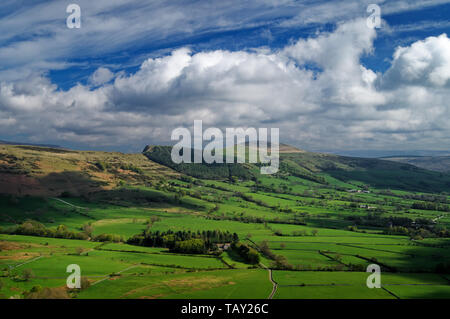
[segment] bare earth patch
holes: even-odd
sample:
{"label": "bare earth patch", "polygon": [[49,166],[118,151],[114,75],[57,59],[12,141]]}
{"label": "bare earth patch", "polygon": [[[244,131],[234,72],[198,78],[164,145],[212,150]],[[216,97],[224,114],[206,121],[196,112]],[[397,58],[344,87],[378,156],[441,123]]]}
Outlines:
{"label": "bare earth patch", "polygon": [[39,253],[21,252],[19,252],[12,255],[4,255],[0,256],[0,260],[25,260],[33,258],[39,256]]}
{"label": "bare earth patch", "polygon": [[24,248],[24,246],[15,242],[1,241],[0,242],[0,250],[17,250],[23,248]]}

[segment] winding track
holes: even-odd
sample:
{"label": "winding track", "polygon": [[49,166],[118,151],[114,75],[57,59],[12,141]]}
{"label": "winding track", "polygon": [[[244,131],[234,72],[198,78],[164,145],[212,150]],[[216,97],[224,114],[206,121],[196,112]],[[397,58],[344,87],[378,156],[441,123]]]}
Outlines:
{"label": "winding track", "polygon": [[273,299],[273,297],[275,294],[277,290],[278,286],[277,281],[276,283],[273,279],[272,270],[263,264],[261,262],[260,265],[264,268],[268,270],[269,278],[273,286],[272,292],[270,294],[268,298],[269,299]]}
{"label": "winding track", "polygon": [[77,206],[70,203],[61,199],[53,197],[49,198],[55,200],[56,200],[68,205],[75,208],[84,209],[88,209],[85,207]]}

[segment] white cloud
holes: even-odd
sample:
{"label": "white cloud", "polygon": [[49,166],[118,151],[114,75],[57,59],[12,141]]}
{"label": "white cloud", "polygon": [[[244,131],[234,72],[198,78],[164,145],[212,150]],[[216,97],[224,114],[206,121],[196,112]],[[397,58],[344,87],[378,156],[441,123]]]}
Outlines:
{"label": "white cloud", "polygon": [[407,47],[399,47],[395,52],[392,67],[389,69],[384,78],[384,86],[394,86],[404,84],[412,85],[411,84],[443,87],[450,84],[450,40],[445,33],[437,37],[430,37],[422,41],[418,41]]}
{"label": "white cloud", "polygon": [[97,86],[104,84],[110,81],[114,78],[114,73],[109,70],[108,68],[100,67],[93,73],[89,79],[89,81],[92,85]]}
{"label": "white cloud", "polygon": [[[391,67],[384,75],[376,73],[360,64],[362,56],[373,53],[374,30],[367,28],[364,18],[339,24],[335,31],[300,40],[279,50],[259,49],[233,52],[223,50],[205,51],[194,53],[184,47],[162,57],[147,59],[135,74],[118,74],[112,83],[112,72],[100,68],[91,78],[100,86],[94,89],[80,84],[66,91],[60,90],[46,78],[37,76],[30,81],[5,81],[0,84],[0,112],[7,121],[0,122],[0,133],[7,134],[11,129],[10,123],[20,123],[15,126],[16,135],[30,136],[43,141],[66,141],[94,147],[112,145],[132,146],[138,149],[150,141],[169,142],[171,129],[181,125],[190,127],[195,119],[202,119],[205,125],[224,127],[248,126],[259,127],[280,127],[281,140],[315,149],[334,148],[349,149],[370,146],[374,148],[412,147],[429,143],[429,148],[441,148],[450,133],[448,101],[450,97],[446,84],[448,80],[448,39],[446,35],[432,37],[397,50]],[[387,85],[396,82],[396,86]]]}
{"label": "white cloud", "polygon": [[366,8],[369,3],[378,3],[382,9],[382,16],[439,5],[449,0],[399,0],[395,1],[373,0],[318,1],[302,0],[298,1],[288,0],[245,1],[238,0],[222,1],[149,1],[145,2],[134,0],[76,0],[81,9],[82,27],[78,29],[67,29],[66,24],[66,1],[39,1],[22,6],[11,1],[1,1],[0,7],[0,76],[4,79],[17,79],[18,75],[26,72],[41,73],[67,66],[69,61],[96,58],[103,55],[155,46],[159,48],[170,47],[172,41],[180,44],[180,40],[234,30],[247,30],[252,28],[263,27],[279,29],[306,26],[311,24],[326,25],[367,16]]}

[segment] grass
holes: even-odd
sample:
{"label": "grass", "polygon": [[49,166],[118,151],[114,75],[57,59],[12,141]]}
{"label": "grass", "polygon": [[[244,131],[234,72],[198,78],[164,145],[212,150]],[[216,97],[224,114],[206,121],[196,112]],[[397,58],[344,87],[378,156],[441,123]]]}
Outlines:
{"label": "grass", "polygon": [[[436,226],[450,227],[450,214],[446,212],[411,209],[415,196],[446,191],[447,175],[438,175],[398,164],[307,153],[283,154],[281,159],[289,162],[277,175],[263,176],[256,175],[257,181],[249,179],[230,182],[222,180],[178,179],[179,174],[168,168],[150,161],[143,154],[129,154],[56,150],[32,147],[0,146],[0,175],[8,181],[10,188],[0,189],[0,226],[3,230],[33,218],[51,229],[61,224],[78,233],[87,224],[92,225],[93,235],[105,233],[120,235],[126,239],[148,228],[152,231],[199,231],[216,230],[236,232],[243,243],[248,236],[255,244],[266,240],[274,254],[285,256],[288,262],[302,271],[273,271],[273,278],[279,285],[274,298],[449,298],[449,278],[435,272],[439,264],[450,264],[450,238],[430,238],[412,240],[407,236],[385,235],[386,227],[370,225],[357,225],[359,231],[349,231],[347,227],[355,225],[354,217],[365,218],[370,213],[383,218],[396,217],[436,219]],[[218,256],[174,254],[164,248],[135,246],[126,244],[0,234],[0,270],[4,285],[0,293],[6,297],[17,296],[37,285],[44,287],[64,287],[67,276],[66,267],[70,264],[80,264],[83,276],[88,276],[93,286],[72,296],[79,298],[267,298],[273,289],[266,270],[247,263],[235,251],[227,250]],[[368,273],[360,271],[373,262],[382,265],[382,289],[367,289],[366,284]],[[25,282],[19,278],[25,269],[33,270],[34,277]],[[19,192],[18,176],[22,176],[23,188],[31,197]],[[273,261],[260,254],[261,263],[269,267]],[[371,193],[349,193],[348,189],[368,189]],[[61,200],[55,199],[63,190],[70,192]],[[378,207],[373,210],[361,209],[361,204]],[[387,192],[384,184],[399,188]],[[449,194],[441,194],[440,200],[450,200]],[[149,222],[153,216],[159,217],[157,221]]]}
{"label": "grass", "polygon": [[[225,299],[234,298],[248,298],[248,296],[254,296],[251,298],[266,298],[270,293],[272,286],[267,280],[267,272],[263,270],[225,270],[221,271],[196,272],[184,273],[164,273],[164,276],[155,273],[145,274],[138,276],[123,276],[114,280],[106,280],[79,294],[78,298],[147,298],[151,299],[160,298],[184,298],[188,299],[203,298],[221,298]],[[256,292],[253,288],[256,284],[259,288]]]}

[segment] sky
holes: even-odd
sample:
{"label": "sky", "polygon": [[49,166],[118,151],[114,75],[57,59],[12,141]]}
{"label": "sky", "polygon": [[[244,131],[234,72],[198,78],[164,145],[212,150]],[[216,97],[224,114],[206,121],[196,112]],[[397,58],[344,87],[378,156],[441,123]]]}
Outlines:
{"label": "sky", "polygon": [[[202,120],[204,127],[280,128],[280,141],[308,150],[337,152],[365,150],[406,152],[414,150],[449,151],[450,141],[450,1],[431,0],[385,1],[380,0],[316,1],[305,0],[211,1],[50,0],[1,0],[0,8],[0,139],[19,142],[54,144],[77,149],[139,152],[148,144],[171,144],[171,131],[178,127],[192,127],[194,120]],[[81,28],[68,28],[66,8],[73,3],[81,7]],[[380,26],[374,29],[371,17],[374,13],[366,11],[370,3],[380,7]]]}

